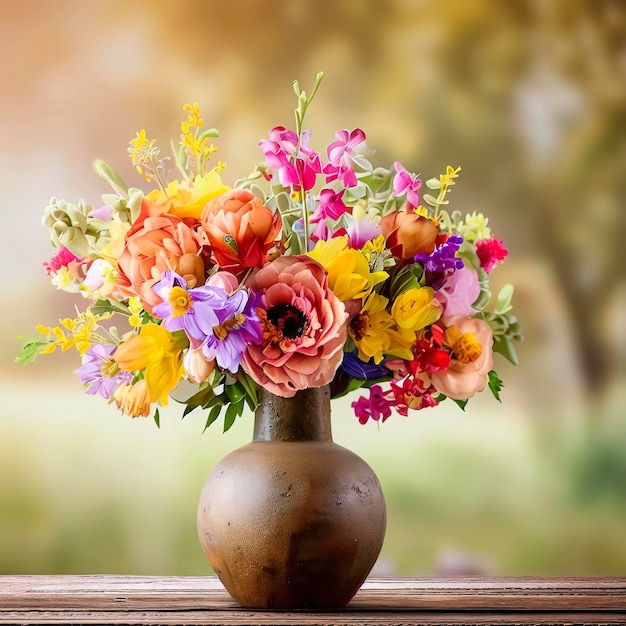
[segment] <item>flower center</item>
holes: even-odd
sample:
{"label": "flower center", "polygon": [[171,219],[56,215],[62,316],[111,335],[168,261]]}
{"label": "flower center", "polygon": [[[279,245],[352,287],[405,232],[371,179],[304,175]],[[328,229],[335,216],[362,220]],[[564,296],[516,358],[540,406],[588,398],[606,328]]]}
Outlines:
{"label": "flower center", "polygon": [[172,307],[172,316],[177,317],[186,314],[189,310],[193,308],[193,304],[191,296],[188,291],[179,286],[175,286],[171,288],[168,298],[168,300]]}
{"label": "flower center", "polygon": [[109,358],[102,362],[100,366],[100,371],[103,378],[113,378],[121,370],[118,364],[113,358]]}
{"label": "flower center", "polygon": [[369,324],[369,315],[365,312],[361,312],[354,317],[351,321],[349,326],[351,333],[356,341],[361,341],[366,334],[368,330]]}
{"label": "flower center", "polygon": [[305,333],[309,325],[309,321],[306,315],[302,311],[290,304],[281,304],[270,308],[266,312],[265,320],[262,320],[262,327],[265,335],[273,342],[279,342],[282,337],[291,340],[299,338]]}
{"label": "flower center", "polygon": [[215,336],[218,340],[225,340],[229,332],[229,331],[238,329],[246,321],[243,315],[239,313],[228,319],[221,324],[213,327],[213,331]]}

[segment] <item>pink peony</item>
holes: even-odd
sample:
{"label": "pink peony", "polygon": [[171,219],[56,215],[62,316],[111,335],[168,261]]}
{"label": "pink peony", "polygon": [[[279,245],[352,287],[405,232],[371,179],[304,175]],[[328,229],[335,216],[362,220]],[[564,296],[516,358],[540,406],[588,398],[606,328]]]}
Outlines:
{"label": "pink peony", "polygon": [[265,308],[257,309],[261,322],[264,338],[260,345],[250,345],[242,360],[242,367],[256,382],[272,393],[282,397],[292,397],[300,389],[320,387],[331,381],[342,360],[343,348],[347,335],[347,314],[343,304],[328,287],[327,271],[316,261],[306,255],[279,257],[252,275],[246,284],[252,289],[263,294]]}
{"label": "pink peony", "polygon": [[455,271],[446,279],[440,290],[435,292],[435,297],[441,304],[443,308],[443,316],[472,316],[475,312],[472,306],[477,299],[480,293],[480,287],[477,273],[473,270],[465,266]]}
{"label": "pink peony", "polygon": [[455,326],[460,333],[473,333],[482,349],[482,353],[475,361],[468,363],[462,363],[452,357],[448,369],[443,369],[432,373],[431,377],[434,387],[440,392],[453,399],[464,400],[471,398],[475,393],[482,390],[487,384],[489,371],[493,368],[493,334],[491,329],[485,321],[475,318],[464,316],[452,316],[442,319],[443,324],[447,327]]}

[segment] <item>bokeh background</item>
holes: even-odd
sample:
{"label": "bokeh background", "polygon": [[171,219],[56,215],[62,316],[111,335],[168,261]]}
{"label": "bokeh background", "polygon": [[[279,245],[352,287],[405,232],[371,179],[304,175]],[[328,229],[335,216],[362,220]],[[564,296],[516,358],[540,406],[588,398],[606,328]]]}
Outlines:
{"label": "bokeh background", "polygon": [[108,186],[93,173],[90,162],[101,157],[115,167],[129,184],[142,185],[126,155],[127,142],[143,127],[166,150],[182,119],[182,103],[198,101],[207,124],[220,128],[219,157],[229,165],[223,176],[228,183],[249,172],[261,156],[257,143],[273,125],[293,125],[293,78],[310,90],[318,70],[326,74],[307,121],[314,130],[312,144],[322,150],[337,128],[364,128],[378,164],[389,166],[395,159],[429,179],[449,163],[464,168],[451,197],[451,209],[486,212],[494,233],[505,240],[511,257],[491,275],[496,284],[515,283],[514,303],[525,332],[517,369],[500,360],[498,371],[504,380],[503,405],[486,393],[461,412],[453,404],[377,425],[359,426],[346,403],[334,407],[334,438],[363,456],[380,476],[389,504],[388,536],[376,572],[383,574],[471,573],[553,575],[626,574],[625,264],[626,130],[626,5],[621,0],[295,0],[169,1],[1,0],[0,43],[0,253],[2,285],[0,352],[0,573],[77,573],[194,574],[211,573],[196,540],[195,511],[201,484],[215,461],[251,437],[251,415],[246,415],[225,435],[217,425],[201,435],[204,419],[193,413],[181,422],[179,406],[162,411],[160,431],[151,420],[123,418],[115,408],[84,394],[75,374],[76,354],[50,355],[25,368],[13,364],[22,337],[73,312],[74,300],[50,286],[41,264],[53,253],[39,218],[51,196],[97,204]]}

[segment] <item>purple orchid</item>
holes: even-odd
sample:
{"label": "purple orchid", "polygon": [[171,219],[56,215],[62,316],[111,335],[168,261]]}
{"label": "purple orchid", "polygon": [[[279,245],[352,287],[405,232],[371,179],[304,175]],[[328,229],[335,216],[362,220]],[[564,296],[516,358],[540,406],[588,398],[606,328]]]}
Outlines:
{"label": "purple orchid", "polygon": [[389,377],[391,371],[383,364],[378,365],[371,363],[366,363],[359,359],[355,352],[345,352],[341,367],[346,373],[355,378],[369,380],[386,377]]}
{"label": "purple orchid", "polygon": [[336,132],[334,137],[338,138],[327,147],[328,162],[324,168],[324,172],[327,176],[327,183],[340,178],[346,188],[354,187],[357,183],[356,175],[354,171],[352,157],[351,155],[354,149],[365,141],[365,134],[362,130],[358,128],[350,132],[344,129]]}
{"label": "purple orchid", "polygon": [[207,361],[216,360],[218,366],[233,373],[237,371],[241,359],[249,344],[260,344],[263,340],[263,336],[258,315],[255,310],[258,303],[258,296],[248,294],[247,290],[239,289],[221,303],[221,307],[215,310],[218,320],[211,335],[207,337],[202,346],[202,352]]}
{"label": "purple orchid", "polygon": [[109,400],[121,384],[131,384],[133,376],[131,372],[121,370],[112,357],[118,346],[111,344],[93,344],[82,357],[82,366],[74,371],[80,376],[80,380],[86,387],[86,393],[91,395],[99,394],[104,398]]}
{"label": "purple orchid", "polygon": [[216,310],[220,308],[228,297],[228,293],[219,287],[206,285],[191,289],[187,289],[185,279],[171,271],[164,271],[161,280],[153,286],[153,290],[163,301],[153,308],[153,314],[163,320],[162,325],[170,331],[184,330],[188,337],[194,349],[204,342],[208,336],[213,335],[213,328],[220,323]]}
{"label": "purple orchid", "polygon": [[457,235],[450,235],[444,243],[436,247],[432,253],[428,254],[422,253],[415,255],[414,261],[423,265],[427,284],[431,286],[436,290],[440,288],[448,277],[457,270],[463,268],[464,264],[461,258],[457,257],[456,254],[465,239],[461,236]]}
{"label": "purple orchid", "polygon": [[399,162],[395,162],[394,167],[396,171],[393,181],[394,196],[398,197],[406,193],[406,200],[409,205],[415,208],[419,207],[420,197],[418,191],[421,187],[422,183],[416,174],[410,174]]}

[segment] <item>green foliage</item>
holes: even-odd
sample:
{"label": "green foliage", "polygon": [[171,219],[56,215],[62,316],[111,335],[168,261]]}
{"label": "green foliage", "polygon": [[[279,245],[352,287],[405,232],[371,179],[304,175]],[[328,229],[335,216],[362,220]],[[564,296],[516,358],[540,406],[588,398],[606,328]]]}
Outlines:
{"label": "green foliage", "polygon": [[14,362],[22,365],[26,365],[34,361],[44,347],[48,346],[50,342],[37,340],[32,340],[24,344]]}
{"label": "green foliage", "polygon": [[488,385],[495,398],[501,403],[501,399],[499,393],[504,386],[503,381],[499,377],[495,370],[491,370],[488,374]]}

